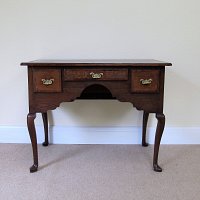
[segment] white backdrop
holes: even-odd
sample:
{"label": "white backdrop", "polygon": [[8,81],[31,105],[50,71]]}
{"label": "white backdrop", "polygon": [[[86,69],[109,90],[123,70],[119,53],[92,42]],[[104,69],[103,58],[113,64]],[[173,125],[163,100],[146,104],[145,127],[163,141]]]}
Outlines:
{"label": "white backdrop", "polygon": [[[20,67],[21,62],[39,59],[49,59],[106,58],[149,58],[161,60],[173,63],[173,67],[166,67],[165,102],[164,112],[166,116],[166,127],[182,128],[187,127],[196,128],[200,127],[199,105],[200,99],[200,70],[199,66],[200,50],[200,2],[196,0],[185,1],[177,0],[142,0],[138,1],[134,0],[64,0],[0,0],[0,68],[1,72],[0,85],[1,96],[0,101],[0,138],[2,134],[1,127],[21,127],[25,128],[28,109],[27,80],[27,74],[26,67]],[[133,108],[131,104],[114,101],[76,101],[72,103],[63,103],[60,108],[50,113],[50,124],[55,126],[90,127],[105,127],[110,126],[129,127],[141,125],[142,113]],[[155,126],[156,120],[152,117],[148,126]],[[36,124],[41,126],[41,117],[37,117]],[[200,136],[195,139],[200,141]]]}

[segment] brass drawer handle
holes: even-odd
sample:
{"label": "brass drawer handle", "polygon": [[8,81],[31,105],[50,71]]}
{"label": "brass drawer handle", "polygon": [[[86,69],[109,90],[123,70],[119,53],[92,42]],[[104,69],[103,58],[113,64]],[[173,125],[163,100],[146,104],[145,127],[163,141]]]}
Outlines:
{"label": "brass drawer handle", "polygon": [[140,79],[141,84],[144,85],[150,85],[151,84],[153,80],[151,79]]}
{"label": "brass drawer handle", "polygon": [[54,80],[55,79],[41,79],[43,85],[44,85],[48,86],[53,84]]}
{"label": "brass drawer handle", "polygon": [[93,79],[100,79],[103,75],[103,73],[97,73],[91,72],[90,75],[91,75]]}

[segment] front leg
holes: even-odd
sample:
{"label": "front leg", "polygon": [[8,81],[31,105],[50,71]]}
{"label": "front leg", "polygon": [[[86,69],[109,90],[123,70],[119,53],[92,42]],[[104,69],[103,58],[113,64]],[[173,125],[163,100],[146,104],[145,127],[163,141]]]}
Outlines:
{"label": "front leg", "polygon": [[162,172],[162,168],[158,165],[158,155],[159,151],[160,143],[162,136],[165,124],[165,116],[164,114],[156,113],[156,117],[158,121],[156,130],[155,141],[154,146],[154,150],[153,165],[154,171],[158,172]]}
{"label": "front leg", "polygon": [[34,120],[36,117],[36,113],[29,113],[27,116],[27,124],[30,137],[32,146],[33,156],[33,164],[30,168],[30,172],[33,173],[31,172],[36,172],[38,168],[38,158],[37,141],[36,132],[35,127]]}
{"label": "front leg", "polygon": [[144,111],[143,116],[143,121],[142,136],[142,146],[147,147],[148,145],[148,143],[146,141],[146,131],[147,125],[149,114],[149,113]]}
{"label": "front leg", "polygon": [[43,122],[44,126],[45,140],[42,144],[44,146],[48,146],[49,143],[48,138],[48,119],[47,112],[43,113],[42,114]]}

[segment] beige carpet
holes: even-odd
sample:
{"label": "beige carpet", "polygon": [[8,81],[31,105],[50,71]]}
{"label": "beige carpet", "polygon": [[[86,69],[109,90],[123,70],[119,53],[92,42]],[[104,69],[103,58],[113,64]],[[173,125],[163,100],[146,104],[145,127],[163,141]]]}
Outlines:
{"label": "beige carpet", "polygon": [[31,174],[29,172],[29,168],[32,163],[32,155],[31,146],[27,144],[0,144],[0,200],[57,200],[55,199],[63,200],[139,200],[200,200],[200,145],[162,145],[160,151],[159,163],[164,169],[162,173],[157,173],[152,170],[152,161],[153,145],[145,148],[138,145],[51,145],[45,148],[39,145],[39,159],[40,167],[38,172]]}

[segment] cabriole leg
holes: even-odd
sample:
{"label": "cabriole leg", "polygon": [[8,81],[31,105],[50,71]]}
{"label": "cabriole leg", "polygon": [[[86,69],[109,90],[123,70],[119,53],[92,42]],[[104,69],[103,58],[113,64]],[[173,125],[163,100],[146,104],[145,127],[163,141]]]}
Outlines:
{"label": "cabriole leg", "polygon": [[143,121],[142,136],[142,146],[147,147],[148,145],[148,143],[146,141],[146,131],[147,125],[149,114],[149,113],[144,111],[143,116]]}
{"label": "cabriole leg", "polygon": [[38,158],[37,141],[36,132],[35,127],[34,120],[36,117],[36,113],[29,113],[27,116],[27,124],[30,137],[32,146],[33,156],[33,164],[30,168],[30,172],[33,173],[31,172],[36,172],[38,168]]}
{"label": "cabriole leg", "polygon": [[43,122],[44,126],[45,140],[42,144],[44,146],[48,146],[49,143],[48,138],[48,119],[47,112],[43,113],[42,114]]}
{"label": "cabriole leg", "polygon": [[165,124],[165,116],[166,115],[157,113],[156,116],[156,117],[158,121],[156,130],[155,141],[154,146],[154,150],[153,165],[154,171],[158,172],[162,172],[162,168],[158,165],[158,155],[159,151],[160,143],[162,136]]}

